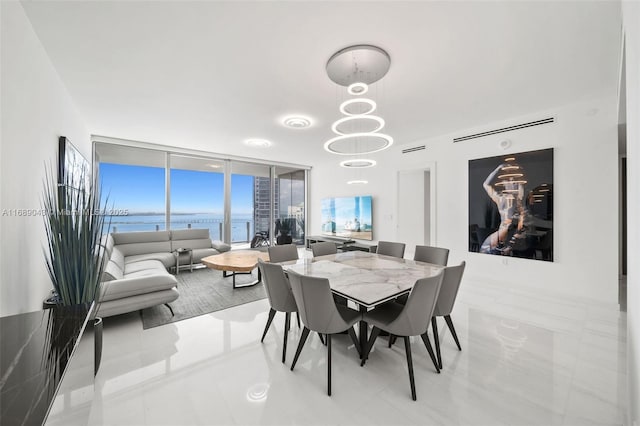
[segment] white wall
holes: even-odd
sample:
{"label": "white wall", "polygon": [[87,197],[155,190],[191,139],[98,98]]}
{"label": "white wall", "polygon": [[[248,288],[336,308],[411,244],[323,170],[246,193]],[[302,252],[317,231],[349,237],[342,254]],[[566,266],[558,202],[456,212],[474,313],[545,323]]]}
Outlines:
{"label": "white wall", "polygon": [[634,426],[640,425],[640,274],[640,264],[637,260],[640,256],[640,224],[637,218],[640,217],[640,170],[638,166],[640,159],[640,93],[640,3],[633,1],[625,1],[623,5],[623,17],[626,46],[626,70],[627,148],[627,186],[628,204],[627,210],[628,224],[627,234],[628,238],[627,313],[627,342],[628,378],[629,382],[628,395],[628,424]]}
{"label": "white wall", "polygon": [[12,209],[39,209],[45,163],[56,165],[58,136],[67,136],[87,158],[91,158],[91,145],[89,134],[70,97],[31,26],[20,3],[1,1],[0,6],[1,31],[0,36],[1,109],[0,182],[0,205],[2,212],[0,219],[0,316],[4,316],[41,309],[43,300],[51,289],[51,283],[46,270],[42,249],[45,241],[42,217],[25,217],[11,214]]}
{"label": "white wall", "polygon": [[[353,172],[338,167],[339,158],[314,166],[310,174],[310,234],[318,234],[321,228],[320,201],[323,197],[370,194],[374,196],[374,239],[379,240],[396,240],[397,171],[419,168],[434,161],[437,167],[430,177],[435,180],[436,214],[435,245],[451,248],[450,264],[467,259],[467,276],[522,284],[543,290],[547,285],[567,293],[617,304],[618,256],[618,193],[617,102],[613,93],[611,97],[540,112],[527,117],[516,117],[500,123],[489,123],[481,128],[461,130],[454,135],[449,135],[390,149],[377,157],[378,165],[361,173],[369,180],[369,184],[355,188],[345,183]],[[503,257],[468,252],[468,160],[554,147],[554,263],[525,259],[509,258],[505,266]],[[453,144],[452,137],[550,116],[556,117],[556,123]],[[400,149],[426,142],[427,150],[402,155]],[[512,141],[512,146],[506,151],[499,147],[499,142],[507,138]]]}

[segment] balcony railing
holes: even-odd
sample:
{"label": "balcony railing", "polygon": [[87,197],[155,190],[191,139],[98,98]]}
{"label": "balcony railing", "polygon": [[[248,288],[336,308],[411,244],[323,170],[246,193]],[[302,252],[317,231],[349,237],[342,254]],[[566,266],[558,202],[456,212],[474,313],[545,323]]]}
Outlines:
{"label": "balcony railing", "polygon": [[[151,218],[147,217],[138,219],[133,217],[130,221],[127,217],[116,217],[112,218],[110,232],[160,231],[165,229],[165,221],[161,215],[156,218]],[[170,229],[174,230],[185,229],[209,229],[210,238],[216,240],[223,240],[223,223],[222,219],[178,219],[171,219],[170,225]],[[254,236],[253,221],[244,219],[231,219],[231,243],[249,243]]]}

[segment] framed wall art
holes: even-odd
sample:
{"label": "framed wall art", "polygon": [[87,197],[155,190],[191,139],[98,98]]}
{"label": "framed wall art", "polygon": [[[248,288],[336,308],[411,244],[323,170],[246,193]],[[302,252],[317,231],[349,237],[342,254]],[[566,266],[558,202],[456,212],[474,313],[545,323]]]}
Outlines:
{"label": "framed wall art", "polygon": [[487,254],[534,259],[553,262],[553,148],[546,149],[473,160],[469,160],[469,251]]}

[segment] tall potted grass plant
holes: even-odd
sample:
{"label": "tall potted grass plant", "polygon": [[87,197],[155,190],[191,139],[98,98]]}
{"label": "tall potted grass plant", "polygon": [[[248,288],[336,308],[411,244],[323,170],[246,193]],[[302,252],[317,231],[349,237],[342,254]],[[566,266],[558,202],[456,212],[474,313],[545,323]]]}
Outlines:
{"label": "tall potted grass plant", "polygon": [[108,231],[111,222],[105,223],[106,212],[103,206],[98,185],[90,178],[88,165],[86,161],[79,167],[72,167],[62,173],[56,178],[51,168],[47,168],[42,203],[47,241],[44,251],[47,269],[53,285],[55,297],[53,311],[49,314],[54,320],[50,328],[52,335],[60,338],[51,339],[49,353],[51,359],[57,359],[57,352],[65,348],[57,348],[56,341],[65,342],[64,335],[75,331],[67,328],[80,318],[82,312],[87,312],[93,303],[92,321],[95,333],[95,357],[94,370],[96,374],[99,367],[102,350],[102,319],[97,316],[101,287],[101,279],[107,254],[102,245],[103,237]]}
{"label": "tall potted grass plant", "polygon": [[[44,222],[47,238],[47,246],[45,250],[46,265],[55,291],[59,298],[59,303],[66,305],[89,304],[97,301],[100,289],[100,281],[104,266],[101,247],[105,225],[105,211],[102,205],[98,186],[90,179],[85,179],[86,170],[82,169],[79,177],[66,172],[59,183],[49,169],[45,179],[43,196]],[[73,185],[80,181],[80,185]]]}

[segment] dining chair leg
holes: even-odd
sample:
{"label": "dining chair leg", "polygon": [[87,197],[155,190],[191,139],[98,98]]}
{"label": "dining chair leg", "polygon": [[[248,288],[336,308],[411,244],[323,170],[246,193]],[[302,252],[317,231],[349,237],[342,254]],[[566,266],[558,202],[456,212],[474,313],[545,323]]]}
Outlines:
{"label": "dining chair leg", "polygon": [[439,368],[442,369],[442,362],[440,346],[438,331],[436,318],[434,315],[431,320],[433,333],[434,335],[434,340],[437,358]]}
{"label": "dining chair leg", "polygon": [[305,326],[302,333],[292,364],[290,368],[292,372],[298,359],[302,349],[305,343],[310,332],[310,330]]}
{"label": "dining chair leg", "polygon": [[324,339],[322,334],[320,333],[318,333],[318,335],[320,339],[322,344],[326,346],[325,339]]}
{"label": "dining chair leg", "polygon": [[301,328],[300,317],[299,312],[296,312],[297,322],[298,328]]}
{"label": "dining chair leg", "polygon": [[434,366],[438,374],[440,374],[440,369],[429,340],[428,333],[429,332],[425,332],[425,333],[421,335],[421,337],[423,341],[431,359]]}
{"label": "dining chair leg", "polygon": [[459,350],[461,351],[461,347],[452,321],[450,315],[449,315],[444,316],[444,317],[450,331]]}
{"label": "dining chair leg", "polygon": [[417,400],[415,386],[412,358],[410,341],[410,337],[406,336],[404,337],[406,354],[411,390],[412,398],[415,402]]}
{"label": "dining chair leg", "polygon": [[361,357],[361,366],[365,366],[364,365],[373,346],[375,341],[379,334],[381,330],[378,328],[374,326],[365,349],[364,348]]}
{"label": "dining chair leg", "polygon": [[396,336],[391,334],[389,334],[388,348],[390,348],[395,344]]}
{"label": "dining chair leg", "polygon": [[328,378],[328,396],[331,396],[331,334],[327,334],[326,336],[327,344],[327,358]]}
{"label": "dining chair leg", "polygon": [[271,324],[276,313],[276,311],[272,308],[270,308],[268,319],[262,336],[261,341],[262,343],[264,339]]}
{"label": "dining chair leg", "polygon": [[282,359],[282,363],[285,363],[287,344],[288,337],[290,326],[290,322],[291,314],[290,312],[286,312],[285,317],[285,324],[284,337],[283,348]]}
{"label": "dining chair leg", "polygon": [[362,356],[362,352],[361,350],[359,341],[353,328],[354,327],[350,327],[347,331],[358,353],[358,356],[361,360]]}

